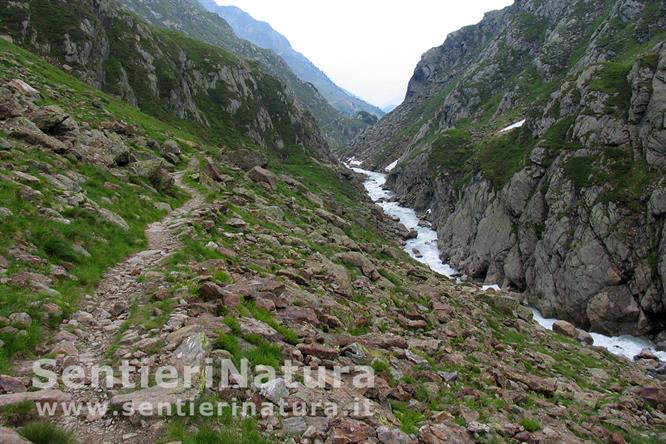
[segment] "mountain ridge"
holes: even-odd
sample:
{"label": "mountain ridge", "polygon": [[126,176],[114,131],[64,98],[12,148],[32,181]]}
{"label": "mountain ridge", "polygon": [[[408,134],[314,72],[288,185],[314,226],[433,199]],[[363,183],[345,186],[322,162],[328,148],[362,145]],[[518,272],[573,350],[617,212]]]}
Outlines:
{"label": "mountain ridge", "polygon": [[367,103],[360,98],[338,86],[322,71],[317,67],[305,56],[294,49],[287,38],[273,29],[269,23],[254,19],[250,14],[235,6],[220,6],[213,0],[199,0],[201,4],[210,11],[220,15],[231,25],[237,35],[256,44],[261,47],[273,50],[282,57],[302,80],[312,83],[332,105],[340,111],[351,117],[355,116],[359,111],[365,111],[374,114],[380,118],[385,113],[378,107]]}
{"label": "mountain ridge", "polygon": [[282,58],[270,50],[261,48],[246,40],[237,37],[227,22],[216,14],[209,12],[196,0],[120,0],[122,5],[157,27],[179,32],[193,38],[221,48],[249,61],[256,62],[263,71],[279,79],[304,109],[308,110],[317,121],[320,129],[330,146],[341,146],[347,143],[366,126],[362,121],[344,115],[334,108],[319,92],[314,86],[299,79]]}

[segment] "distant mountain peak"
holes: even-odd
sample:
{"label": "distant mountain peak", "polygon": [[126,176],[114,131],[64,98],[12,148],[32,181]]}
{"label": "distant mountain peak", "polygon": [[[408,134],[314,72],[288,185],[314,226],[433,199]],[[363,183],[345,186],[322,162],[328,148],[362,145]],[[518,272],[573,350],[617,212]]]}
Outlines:
{"label": "distant mountain peak", "polygon": [[255,19],[248,13],[236,6],[220,6],[213,0],[198,0],[202,5],[211,12],[216,13],[227,21],[238,37],[249,41],[262,48],[270,49],[281,56],[299,78],[314,85],[321,94],[339,111],[349,116],[353,116],[360,111],[364,111],[380,117],[386,114],[381,109],[368,103],[335,84],[332,80],[306,57],[294,49],[288,39],[273,28],[269,23]]}

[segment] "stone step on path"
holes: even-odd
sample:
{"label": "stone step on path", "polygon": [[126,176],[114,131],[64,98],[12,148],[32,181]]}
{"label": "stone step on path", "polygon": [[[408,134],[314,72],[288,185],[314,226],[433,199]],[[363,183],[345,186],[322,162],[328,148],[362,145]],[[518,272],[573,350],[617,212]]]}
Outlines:
{"label": "stone step on path", "polygon": [[[205,199],[198,191],[184,184],[182,180],[184,172],[175,174],[176,185],[191,194],[191,199],[178,209],[174,210],[160,221],[150,224],[147,228],[148,248],[135,254],[112,268],[103,275],[94,294],[81,303],[80,310],[73,315],[54,337],[72,338],[59,348],[69,351],[61,362],[65,364],[103,365],[107,363],[106,353],[112,343],[118,328],[127,316],[126,311],[113,316],[118,303],[130,308],[134,296],[142,293],[142,285],[137,279],[146,271],[154,267],[181,247],[180,237],[192,221],[189,215],[205,205]],[[73,434],[77,442],[98,444],[123,442],[142,443],[154,442],[158,436],[157,430],[143,428],[129,420],[108,414],[104,416],[90,414],[86,416],[84,408],[82,416],[62,416],[52,418],[55,423]],[[70,399],[78,403],[110,402],[109,395],[105,389],[93,388],[88,385],[81,389],[62,388],[63,399]],[[17,362],[15,366],[25,376],[32,376],[32,361]],[[58,346],[53,342],[52,347]],[[73,336],[71,330],[76,332]]]}

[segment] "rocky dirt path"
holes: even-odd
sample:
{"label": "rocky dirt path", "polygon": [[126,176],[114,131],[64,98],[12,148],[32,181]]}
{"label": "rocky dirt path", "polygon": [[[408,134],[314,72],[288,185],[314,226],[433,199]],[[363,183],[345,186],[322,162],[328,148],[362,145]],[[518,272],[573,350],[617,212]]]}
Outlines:
{"label": "rocky dirt path", "polygon": [[[180,236],[191,220],[191,214],[204,206],[205,200],[201,193],[183,183],[183,171],[175,175],[176,186],[190,193],[191,199],[179,208],[172,211],[162,220],[151,224],[147,227],[148,248],[135,254],[105,273],[94,294],[84,300],[79,309],[54,337],[52,353],[66,357],[58,361],[58,370],[69,365],[100,366],[108,364],[107,354],[121,325],[128,316],[133,300],[142,293],[143,289],[139,278],[144,272],[155,268],[166,258],[178,250],[181,245]],[[80,389],[61,387],[64,394],[61,399],[71,398],[77,405],[84,407],[78,416],[57,416],[55,420],[61,427],[73,433],[78,442],[85,443],[154,442],[159,432],[153,423],[153,430],[139,420],[119,418],[111,412],[105,415],[86,409],[88,403],[108,402],[109,398],[108,390],[87,385]],[[25,361],[22,366],[25,374],[32,364]],[[116,379],[120,379],[119,370],[114,367]]]}

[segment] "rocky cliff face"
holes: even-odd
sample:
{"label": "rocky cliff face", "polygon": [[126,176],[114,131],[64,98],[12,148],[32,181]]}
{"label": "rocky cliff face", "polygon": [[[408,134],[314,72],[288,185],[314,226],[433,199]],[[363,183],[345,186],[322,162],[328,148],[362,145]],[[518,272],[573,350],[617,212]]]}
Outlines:
{"label": "rocky cliff face", "polygon": [[[659,334],[664,327],[666,265],[664,168],[666,160],[664,121],[666,52],[664,4],[656,1],[525,1],[486,15],[481,23],[451,34],[443,45],[426,53],[415,70],[404,104],[358,138],[342,155],[360,157],[368,167],[381,168],[399,158],[398,167],[391,172],[389,182],[401,199],[420,210],[431,209],[430,218],[437,228],[442,256],[469,276],[520,291],[545,314],[570,320],[582,327],[605,333]],[[525,119],[525,125],[506,131],[501,129]]]}
{"label": "rocky cliff face", "polygon": [[171,32],[155,29],[111,0],[95,1],[55,1],[34,0],[12,2],[0,11],[0,32],[8,34],[18,43],[48,57],[91,85],[113,94],[151,114],[170,121],[175,119],[207,129],[212,137],[230,144],[244,137],[282,157],[305,150],[324,160],[329,160],[328,147],[321,137],[316,123],[309,114],[298,106],[279,81],[261,71],[257,66],[242,60],[225,51]]}

